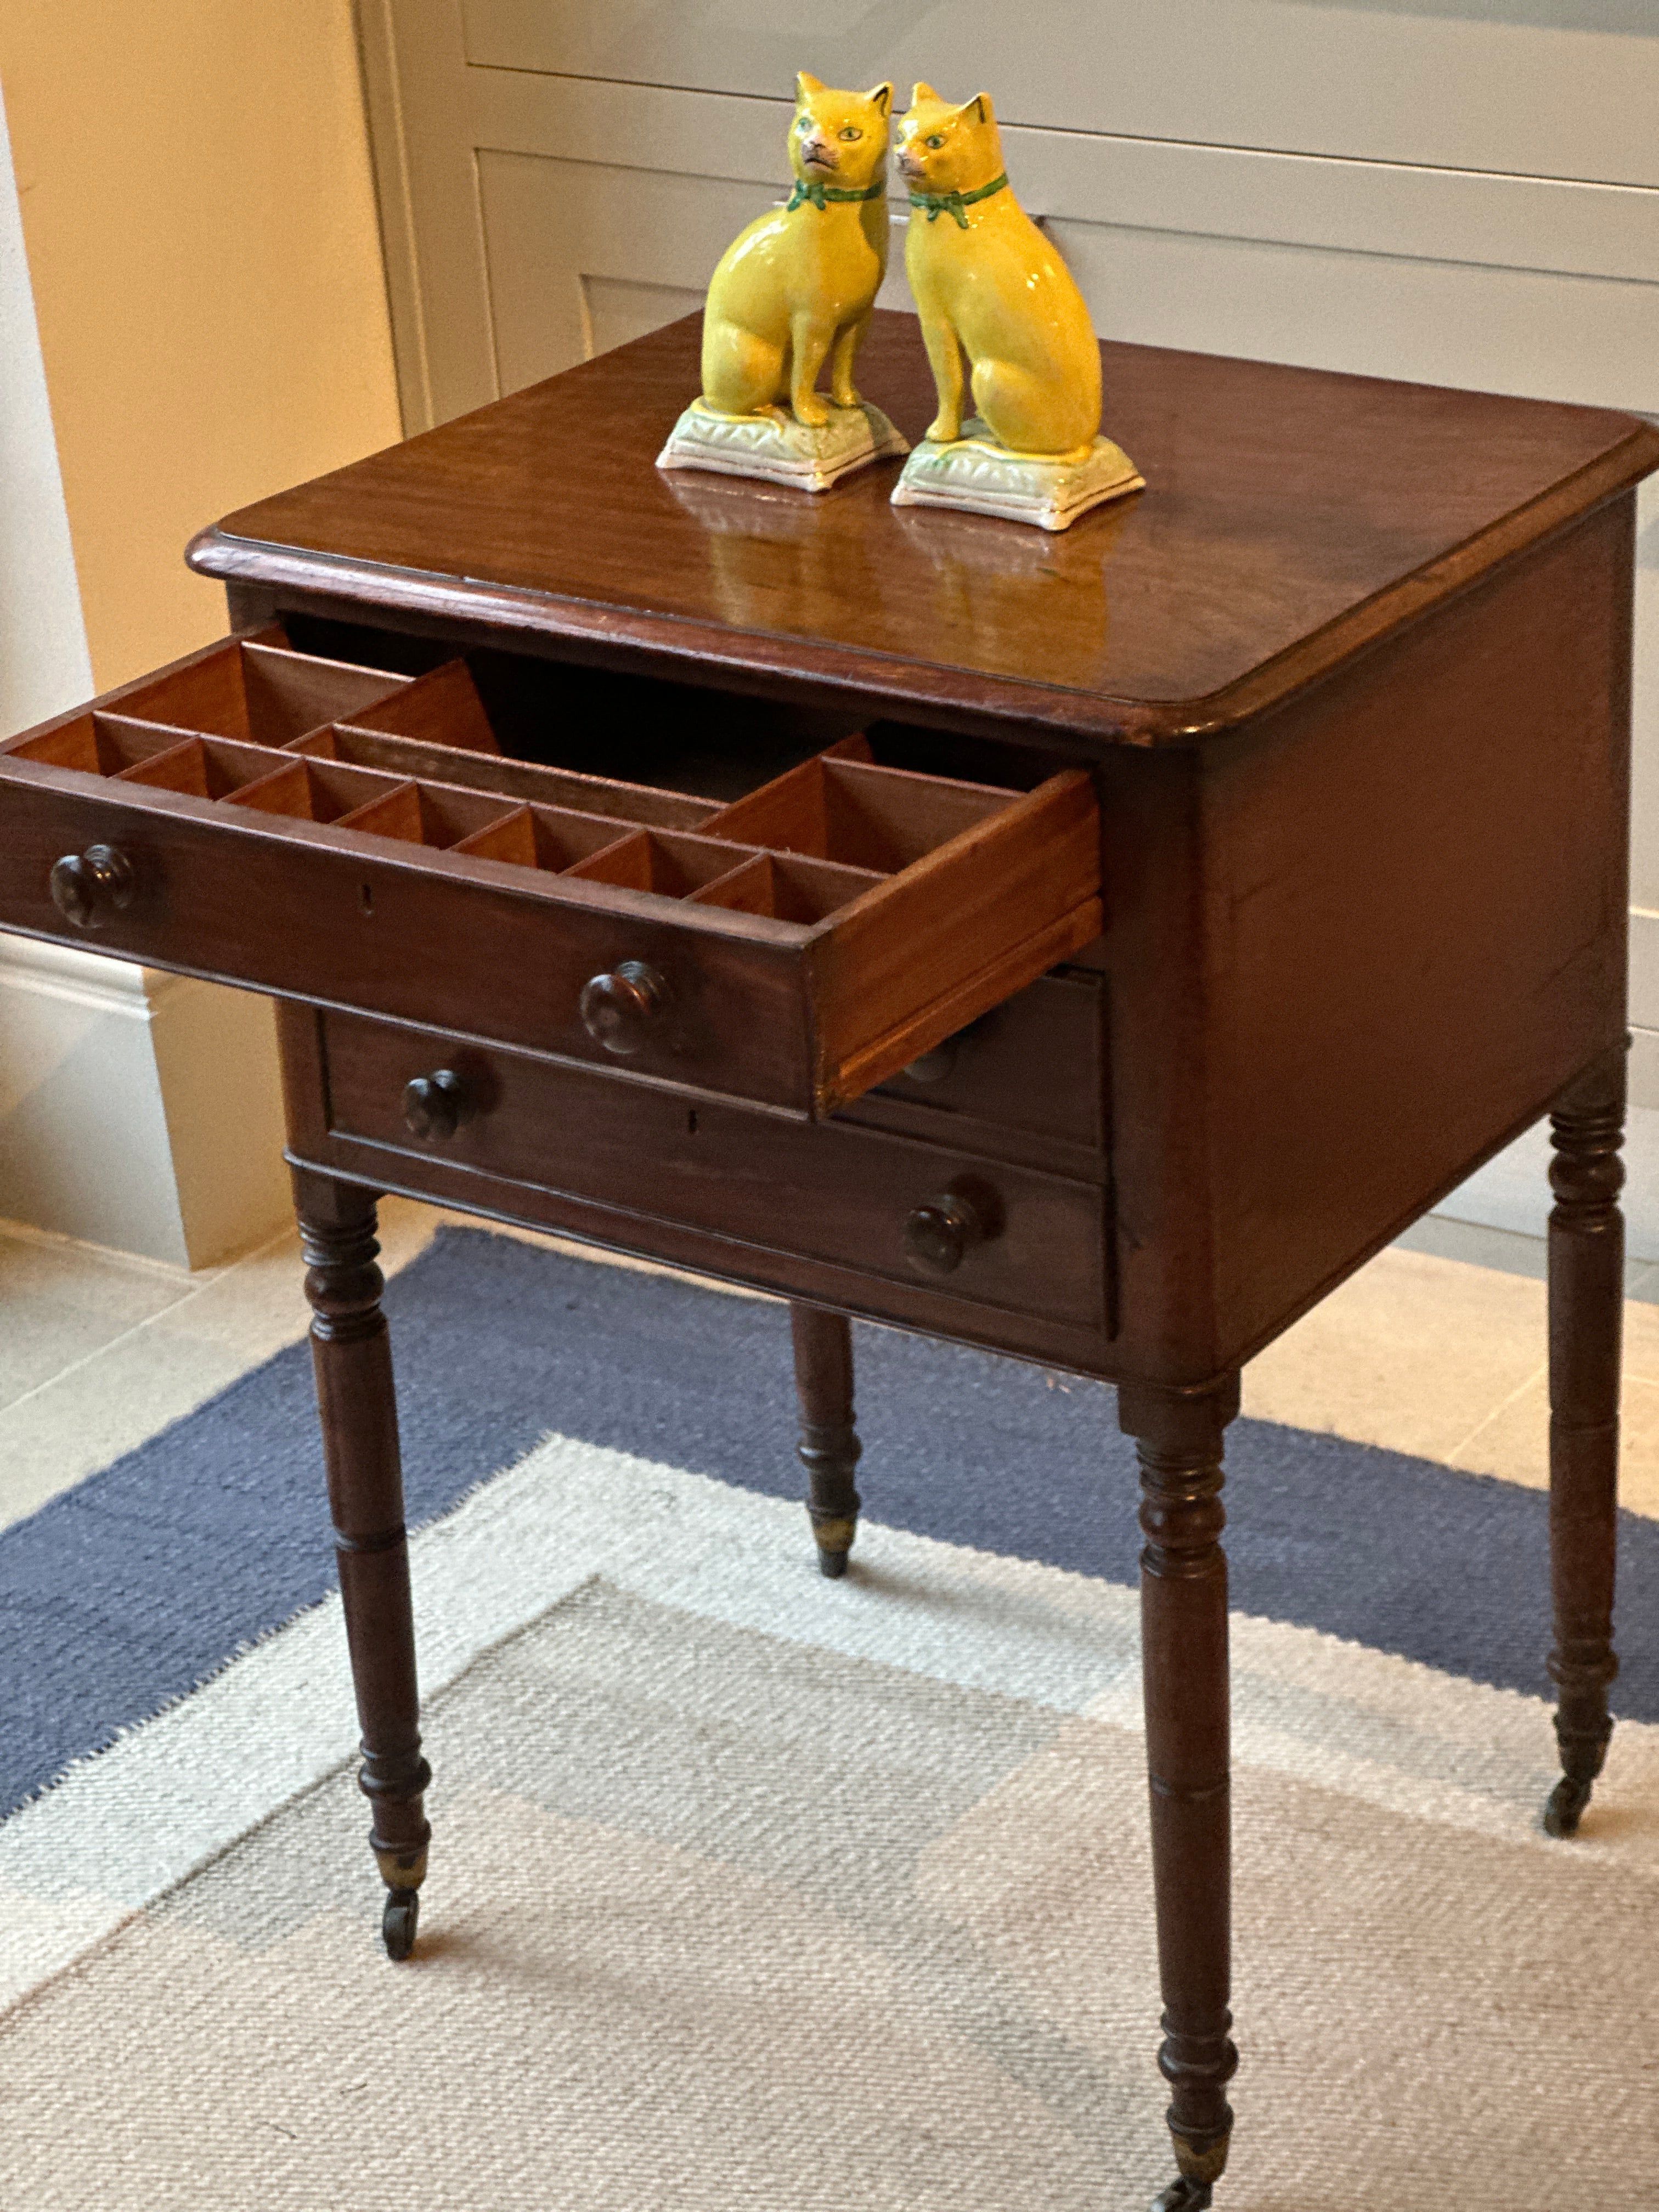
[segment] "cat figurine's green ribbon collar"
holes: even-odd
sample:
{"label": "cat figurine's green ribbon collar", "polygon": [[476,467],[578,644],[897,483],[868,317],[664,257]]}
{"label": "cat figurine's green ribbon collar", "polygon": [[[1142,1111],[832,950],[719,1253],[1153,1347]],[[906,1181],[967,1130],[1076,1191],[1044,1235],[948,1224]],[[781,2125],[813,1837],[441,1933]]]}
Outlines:
{"label": "cat figurine's green ribbon collar", "polygon": [[1005,172],[981,186],[965,193],[956,191],[937,194],[912,191],[909,195],[911,206],[927,210],[928,222],[933,223],[940,214],[948,212],[963,230],[969,228],[965,210],[968,206],[987,198],[1008,185],[1008,179]]}
{"label": "cat figurine's green ribbon collar", "polygon": [[792,211],[804,203],[810,202],[820,211],[826,211],[827,204],[866,201],[882,197],[885,191],[885,179],[878,179],[866,189],[852,189],[827,186],[821,182],[796,179],[785,211]]}

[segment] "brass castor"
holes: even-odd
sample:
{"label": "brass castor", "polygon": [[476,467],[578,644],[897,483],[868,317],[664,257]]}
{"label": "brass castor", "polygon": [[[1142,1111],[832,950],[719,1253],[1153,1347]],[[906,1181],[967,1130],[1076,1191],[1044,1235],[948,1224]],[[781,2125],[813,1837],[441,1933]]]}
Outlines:
{"label": "brass castor", "polygon": [[1553,1790],[1541,1820],[1546,1833],[1556,1838],[1569,1838],[1577,1833],[1583,1814],[1591,1800],[1594,1784],[1564,1775]]}
{"label": "brass castor", "polygon": [[808,1502],[808,1508],[820,1574],[830,1579],[846,1577],[849,1554],[856,1535],[860,1500],[854,1492],[849,1504],[830,1508]]}
{"label": "brass castor", "polygon": [[830,1579],[842,1579],[848,1572],[848,1555],[854,1540],[860,1501],[853,1482],[862,1449],[854,1425],[852,1345],[848,1322],[844,1315],[793,1303],[791,1325],[801,1425],[796,1455],[807,1477],[807,1505],[821,1576]]}
{"label": "brass castor", "polygon": [[383,1914],[382,1936],[388,1957],[395,1962],[408,1960],[414,1948],[419,1911],[419,1894],[416,1889],[394,1887],[388,1892]]}
{"label": "brass castor", "polygon": [[1208,2212],[1213,2202],[1212,2185],[1186,2177],[1180,2177],[1170,2185],[1154,2202],[1151,2212]]}

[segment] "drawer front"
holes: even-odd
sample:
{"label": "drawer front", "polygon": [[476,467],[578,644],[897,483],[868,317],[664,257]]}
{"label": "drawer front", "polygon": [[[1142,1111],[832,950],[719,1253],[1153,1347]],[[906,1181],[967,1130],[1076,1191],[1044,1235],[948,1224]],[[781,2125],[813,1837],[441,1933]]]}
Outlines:
{"label": "drawer front", "polygon": [[[422,1166],[443,1162],[445,1183],[433,1193],[455,1199],[459,1175],[501,1180],[737,1239],[754,1251],[796,1255],[899,1284],[931,1285],[954,1300],[1104,1334],[1104,1194],[1099,1185],[842,1122],[808,1126],[716,1103],[695,1106],[595,1073],[346,1017],[322,1018],[320,1057],[308,1078],[290,1060],[291,1116],[300,1144],[314,1103],[300,1088],[319,1090],[327,1135],[382,1151],[386,1182],[420,1188]],[[439,1124],[425,1142],[413,1136],[405,1117],[407,1085],[443,1074],[455,1079],[417,1097],[415,1109]],[[742,1270],[750,1280],[772,1280],[763,1262]]]}

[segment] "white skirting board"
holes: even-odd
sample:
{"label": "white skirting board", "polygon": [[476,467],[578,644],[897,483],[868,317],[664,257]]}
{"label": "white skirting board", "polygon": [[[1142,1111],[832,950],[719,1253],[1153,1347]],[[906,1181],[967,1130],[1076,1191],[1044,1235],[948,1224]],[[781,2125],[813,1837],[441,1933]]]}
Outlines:
{"label": "white skirting board", "polygon": [[51,944],[9,936],[0,941],[0,1217],[185,1268],[213,1266],[280,1227],[289,1213],[274,1027],[268,1000]]}

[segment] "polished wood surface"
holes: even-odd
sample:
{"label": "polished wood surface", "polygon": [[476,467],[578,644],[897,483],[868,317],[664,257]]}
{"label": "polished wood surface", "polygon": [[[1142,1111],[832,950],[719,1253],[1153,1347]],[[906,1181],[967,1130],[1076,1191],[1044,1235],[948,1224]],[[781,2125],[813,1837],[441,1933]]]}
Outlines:
{"label": "polished wood surface", "polygon": [[[234,514],[191,549],[203,571],[282,593],[290,586],[388,619],[480,624],[621,665],[650,665],[744,690],[813,683],[851,691],[876,711],[1036,722],[1077,742],[1168,740],[1227,726],[1284,697],[1659,463],[1659,429],[1619,414],[1146,348],[1105,345],[1106,427],[1143,469],[1146,493],[1087,517],[1058,538],[980,518],[890,507],[896,463],[866,471],[820,497],[653,465],[657,450],[697,383],[698,318],[692,318],[362,463]],[[860,358],[861,388],[914,440],[933,413],[933,385],[914,319],[882,313]]]}

